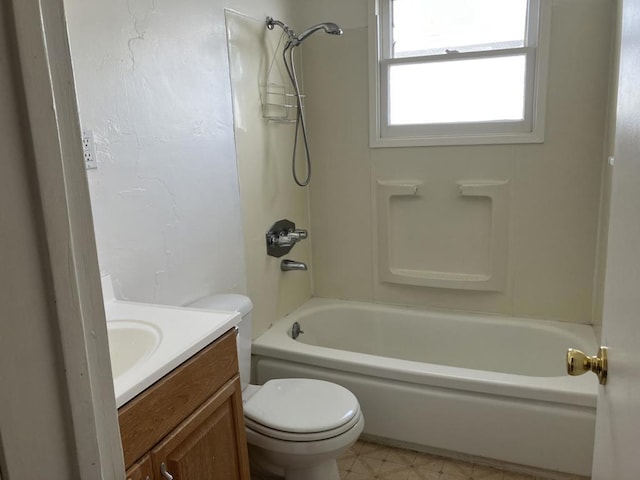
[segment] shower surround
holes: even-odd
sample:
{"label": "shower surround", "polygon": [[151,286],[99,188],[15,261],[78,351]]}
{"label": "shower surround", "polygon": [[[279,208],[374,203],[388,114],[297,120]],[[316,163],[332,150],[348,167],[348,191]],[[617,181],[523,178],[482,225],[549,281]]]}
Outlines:
{"label": "shower surround", "polygon": [[601,199],[603,177],[609,176],[606,156],[613,4],[596,0],[552,2],[545,141],[539,144],[369,148],[370,68],[369,48],[372,33],[368,26],[366,2],[314,2],[303,0],[298,23],[304,24],[329,17],[343,28],[344,34],[338,43],[321,35],[303,47],[307,121],[314,151],[314,180],[310,188],[313,295],[318,297],[442,308],[589,324],[601,321],[598,280],[602,266],[600,225],[606,223],[606,199]]}

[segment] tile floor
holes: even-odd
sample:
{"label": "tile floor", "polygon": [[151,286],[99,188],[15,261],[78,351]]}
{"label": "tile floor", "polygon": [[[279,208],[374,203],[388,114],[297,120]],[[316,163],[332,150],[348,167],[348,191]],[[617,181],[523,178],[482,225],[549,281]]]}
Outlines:
{"label": "tile floor", "polygon": [[482,465],[449,459],[429,454],[380,445],[363,441],[359,441],[338,459],[341,480],[542,480],[547,478],[504,471]]}

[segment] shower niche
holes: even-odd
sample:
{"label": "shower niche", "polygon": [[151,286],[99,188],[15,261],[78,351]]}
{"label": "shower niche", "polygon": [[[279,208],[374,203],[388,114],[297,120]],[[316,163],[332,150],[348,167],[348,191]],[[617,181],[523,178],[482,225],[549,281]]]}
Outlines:
{"label": "shower niche", "polygon": [[422,181],[412,180],[407,181],[376,179],[374,187],[376,195],[375,206],[378,279],[383,282],[405,285],[467,290],[502,292],[506,290],[509,252],[509,180],[461,180],[446,186],[435,186]]}

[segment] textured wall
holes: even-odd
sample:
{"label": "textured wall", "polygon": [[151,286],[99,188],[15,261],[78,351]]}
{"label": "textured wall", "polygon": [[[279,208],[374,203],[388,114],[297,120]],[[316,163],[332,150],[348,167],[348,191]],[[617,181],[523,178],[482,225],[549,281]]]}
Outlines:
{"label": "textured wall", "polygon": [[225,7],[240,8],[261,17],[281,11],[285,2],[252,0],[222,1],[189,0],[178,2],[163,0],[124,0],[93,2],[67,0],[66,5],[82,127],[94,131],[99,169],[88,172],[101,270],[113,277],[117,295],[130,300],[175,304],[181,304],[214,291],[246,292],[246,286],[241,223],[241,211],[237,176],[224,12]]}

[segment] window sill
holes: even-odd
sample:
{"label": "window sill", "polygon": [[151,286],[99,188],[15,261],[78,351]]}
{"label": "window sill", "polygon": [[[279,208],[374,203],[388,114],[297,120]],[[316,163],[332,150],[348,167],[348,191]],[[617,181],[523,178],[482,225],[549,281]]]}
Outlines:
{"label": "window sill", "polygon": [[405,147],[434,146],[478,145],[522,144],[535,143],[544,143],[544,134],[535,132],[528,133],[483,134],[477,135],[468,134],[462,135],[448,135],[421,137],[381,137],[376,134],[370,136],[369,147],[374,148]]}

